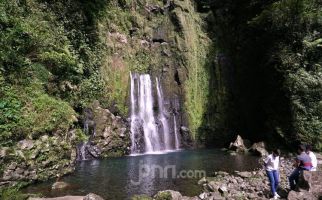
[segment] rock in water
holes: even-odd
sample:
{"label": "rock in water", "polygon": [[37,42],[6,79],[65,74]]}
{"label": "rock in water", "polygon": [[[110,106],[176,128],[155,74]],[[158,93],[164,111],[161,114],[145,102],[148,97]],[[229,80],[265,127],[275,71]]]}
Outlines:
{"label": "rock in water", "polygon": [[229,149],[237,152],[245,152],[247,149],[244,144],[244,142],[240,135],[238,135],[236,139],[233,143],[230,143]]}
{"label": "rock in water", "polygon": [[52,190],[63,189],[69,186],[69,184],[65,182],[59,181],[60,182],[55,182],[52,186]]}
{"label": "rock in water", "polygon": [[105,200],[103,198],[98,195],[97,195],[93,193],[90,193],[84,197],[83,200]]}
{"label": "rock in water", "polygon": [[181,193],[176,191],[170,190],[166,190],[164,191],[159,191],[154,197],[154,199],[159,200],[169,199],[170,200],[181,200],[182,198],[182,197]]}
{"label": "rock in water", "polygon": [[250,152],[254,153],[256,155],[263,157],[268,155],[268,153],[266,149],[265,148],[265,143],[263,142],[257,142],[259,143],[254,143],[250,149]]}

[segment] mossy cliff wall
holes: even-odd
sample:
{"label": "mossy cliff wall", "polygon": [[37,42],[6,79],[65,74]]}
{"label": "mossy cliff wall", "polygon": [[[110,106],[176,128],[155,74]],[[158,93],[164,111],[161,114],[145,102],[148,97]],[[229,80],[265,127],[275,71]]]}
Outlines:
{"label": "mossy cliff wall", "polygon": [[224,129],[225,117],[225,104],[228,94],[226,87],[227,82],[221,79],[223,71],[220,59],[216,57],[216,46],[211,38],[208,20],[212,20],[210,12],[201,14],[197,10],[195,3],[189,0],[161,1],[153,0],[148,1],[140,0],[140,1],[117,3],[110,3],[109,9],[105,17],[99,20],[98,24],[101,40],[107,44],[107,52],[101,70],[101,74],[110,92],[112,103],[121,114],[128,115],[129,108],[125,101],[129,99],[129,72],[150,73],[153,79],[157,76],[161,81],[167,102],[171,102],[168,111],[180,113],[180,125],[187,126],[191,129],[191,136],[202,143],[208,140],[208,136],[214,137],[210,132],[219,131],[224,134],[229,131]]}
{"label": "mossy cliff wall", "polygon": [[[159,77],[171,112],[180,114],[178,125],[191,127],[191,136],[198,141],[204,142],[206,129],[210,133],[218,127],[224,127],[224,113],[221,105],[225,100],[225,83],[222,79],[222,68],[217,62],[215,46],[210,34],[207,20],[211,19],[211,15],[198,13],[194,2],[190,0],[160,1],[156,0],[143,0],[131,1],[115,0],[111,1],[99,0],[90,1],[62,0],[55,1],[39,0],[13,1],[5,0],[0,2],[0,79],[1,87],[0,116],[1,171],[2,181],[29,180],[45,179],[66,173],[72,170],[76,158],[74,146],[90,137],[83,129],[85,122],[83,114],[97,99],[100,104],[100,110],[109,109],[114,117],[122,115],[125,128],[129,110],[129,71],[151,74],[153,79]],[[110,133],[118,138],[113,143],[118,149],[112,149],[106,144],[104,130],[109,127],[103,127],[94,142],[103,149],[102,156],[121,155],[128,151],[126,145],[119,145],[119,141],[130,139],[127,132],[120,126],[121,133]],[[68,167],[68,170],[59,170],[63,167]],[[21,144],[29,146],[21,148]],[[122,144],[130,144],[126,141]]]}

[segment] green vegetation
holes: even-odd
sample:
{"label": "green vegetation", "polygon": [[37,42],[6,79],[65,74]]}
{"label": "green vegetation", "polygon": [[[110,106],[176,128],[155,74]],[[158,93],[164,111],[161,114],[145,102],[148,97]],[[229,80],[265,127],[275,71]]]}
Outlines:
{"label": "green vegetation", "polygon": [[158,192],[156,196],[155,197],[156,200],[172,200],[172,196],[170,192],[166,191],[161,191],[163,192]]}
{"label": "green vegetation", "polygon": [[13,187],[11,188],[5,188],[1,190],[0,191],[0,198],[3,200],[25,200],[29,197],[21,193],[17,187]]}
{"label": "green vegetation", "polygon": [[[210,79],[212,75],[209,73],[212,65],[210,58],[214,57],[214,53],[212,40],[209,39],[202,27],[205,23],[199,14],[195,11],[194,4],[190,1],[182,1],[180,4],[180,8],[176,8],[174,12],[179,22],[179,27],[181,27],[182,37],[177,37],[178,46],[181,50],[182,55],[185,61],[188,73],[188,78],[184,86],[186,94],[185,108],[185,112],[187,112],[189,117],[189,124],[194,138],[201,137],[202,132],[198,132],[198,130],[202,125],[204,116],[207,111],[208,99],[211,92],[209,86]],[[189,12],[185,12],[184,10],[189,10]]]}

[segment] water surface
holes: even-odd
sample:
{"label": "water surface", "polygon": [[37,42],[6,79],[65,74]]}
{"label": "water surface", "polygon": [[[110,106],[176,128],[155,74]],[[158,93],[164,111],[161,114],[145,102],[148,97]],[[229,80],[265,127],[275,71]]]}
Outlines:
{"label": "water surface", "polygon": [[[229,172],[251,170],[258,167],[257,157],[241,155],[232,156],[222,151],[211,149],[206,150],[187,150],[156,155],[149,155],[127,156],[126,157],[84,161],[77,163],[76,170],[73,174],[64,177],[61,180],[71,184],[71,187],[65,190],[51,191],[50,188],[53,181],[34,185],[26,188],[26,192],[41,192],[47,197],[53,197],[67,195],[84,195],[92,192],[110,200],[118,200],[127,199],[136,194],[141,194],[154,195],[157,191],[169,189],[180,191],[183,195],[192,196],[199,194],[201,191],[201,187],[197,185],[197,181],[203,177],[197,177],[202,174],[203,170],[206,176],[211,176],[216,171],[225,171]],[[160,175],[160,171],[165,171],[168,167],[167,173]],[[151,173],[146,172],[150,169]],[[169,176],[166,179],[165,175]]]}

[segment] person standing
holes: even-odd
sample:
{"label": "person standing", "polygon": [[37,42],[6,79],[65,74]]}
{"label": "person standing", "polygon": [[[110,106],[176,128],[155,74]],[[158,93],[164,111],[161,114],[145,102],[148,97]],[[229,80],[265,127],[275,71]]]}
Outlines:
{"label": "person standing", "polygon": [[268,155],[268,156],[264,161],[264,163],[267,175],[270,183],[272,195],[273,195],[274,199],[277,199],[281,197],[277,194],[277,190],[279,183],[279,160],[280,150],[278,149],[274,149],[276,150],[273,150],[272,154]]}
{"label": "person standing", "polygon": [[298,155],[295,160],[294,167],[295,165],[295,168],[289,177],[289,182],[291,191],[292,190],[294,190],[298,181],[300,173],[304,170],[311,170],[312,166],[311,157],[310,159],[309,155],[305,152],[306,148],[304,145],[300,145],[298,148]]}
{"label": "person standing", "polygon": [[307,145],[306,148],[306,152],[311,159],[312,167],[310,171],[317,171],[317,160],[316,156],[312,151],[312,147],[311,145]]}

